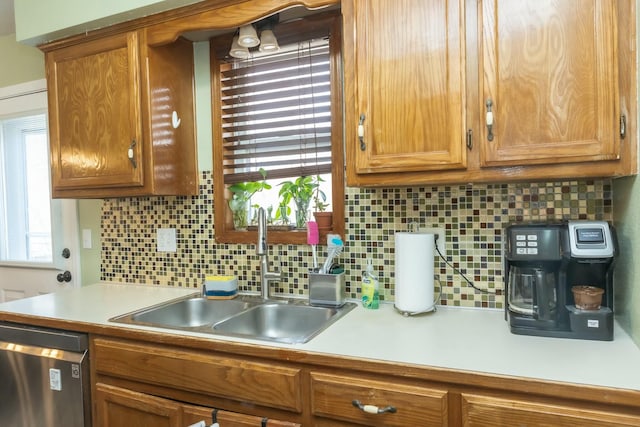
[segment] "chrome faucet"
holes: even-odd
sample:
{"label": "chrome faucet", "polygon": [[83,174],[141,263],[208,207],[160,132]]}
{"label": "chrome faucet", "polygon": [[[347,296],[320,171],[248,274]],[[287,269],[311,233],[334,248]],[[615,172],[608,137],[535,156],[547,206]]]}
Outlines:
{"label": "chrome faucet", "polygon": [[262,298],[266,300],[270,298],[269,286],[271,281],[277,281],[281,280],[282,272],[274,271],[269,271],[269,262],[267,240],[267,228],[265,211],[261,206],[258,211],[258,237],[256,253],[260,258],[260,279]]}

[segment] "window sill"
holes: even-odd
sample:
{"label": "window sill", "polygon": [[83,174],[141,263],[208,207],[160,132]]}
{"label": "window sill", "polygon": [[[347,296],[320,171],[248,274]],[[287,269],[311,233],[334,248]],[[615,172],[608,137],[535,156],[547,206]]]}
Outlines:
{"label": "window sill", "polygon": [[[268,229],[268,235],[267,239],[269,244],[307,244],[307,236],[306,229],[296,229],[289,231],[279,231]],[[230,230],[224,230],[220,233],[216,232],[215,237],[217,243],[253,244],[257,243],[257,230],[240,231]],[[327,234],[334,233],[342,236],[343,232],[331,230],[320,232],[320,242],[326,242],[326,238]]]}

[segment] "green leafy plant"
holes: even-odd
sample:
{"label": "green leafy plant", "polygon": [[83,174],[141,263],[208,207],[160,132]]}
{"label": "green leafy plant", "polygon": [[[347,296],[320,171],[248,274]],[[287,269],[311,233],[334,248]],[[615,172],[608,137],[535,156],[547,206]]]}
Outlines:
{"label": "green leafy plant", "polygon": [[281,199],[281,200],[275,213],[275,218],[280,224],[285,225],[289,225],[290,221],[289,216],[291,213],[291,209],[288,205],[290,200]]}
{"label": "green leafy plant", "polygon": [[255,181],[236,183],[228,187],[228,189],[232,194],[231,198],[228,202],[229,208],[232,210],[234,227],[237,230],[245,230],[248,224],[248,215],[250,200],[255,193],[264,190],[268,190],[272,188],[266,181],[267,172],[261,167],[259,171],[263,179],[260,181]]}
{"label": "green leafy plant", "polygon": [[314,183],[315,182],[317,185],[315,189],[313,198],[314,206],[314,212],[324,212],[329,205],[326,201],[326,195],[320,188],[320,183],[325,182],[320,175],[316,175]]}
{"label": "green leafy plant", "polygon": [[296,227],[301,228],[305,227],[307,220],[307,212],[315,191],[319,184],[310,176],[302,176],[293,181],[285,181],[280,184],[279,196],[282,198],[280,205],[288,206],[290,201],[293,200],[296,207]]}

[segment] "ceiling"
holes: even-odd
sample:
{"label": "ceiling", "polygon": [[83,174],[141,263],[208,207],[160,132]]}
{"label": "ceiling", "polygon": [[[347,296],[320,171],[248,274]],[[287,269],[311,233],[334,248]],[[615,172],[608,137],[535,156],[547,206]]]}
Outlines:
{"label": "ceiling", "polygon": [[15,32],[14,11],[14,0],[0,0],[0,37],[16,33]]}

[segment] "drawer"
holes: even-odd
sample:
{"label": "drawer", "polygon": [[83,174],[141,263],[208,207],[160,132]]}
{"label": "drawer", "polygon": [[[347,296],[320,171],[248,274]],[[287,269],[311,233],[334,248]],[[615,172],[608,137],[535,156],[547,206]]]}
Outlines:
{"label": "drawer", "polygon": [[542,426],[593,427],[611,427],[634,426],[640,425],[640,417],[595,410],[589,408],[589,404],[578,406],[570,406],[558,404],[550,404],[489,396],[464,393],[461,395],[462,405],[462,415],[463,425],[467,427],[515,426],[532,427]]}
{"label": "drawer", "polygon": [[97,373],[135,381],[239,401],[297,412],[301,412],[302,404],[301,370],[273,363],[263,363],[213,355],[201,351],[183,350],[167,347],[100,338],[94,338],[91,356]]}
{"label": "drawer", "polygon": [[[370,426],[396,426],[400,427],[424,425],[435,426],[446,426],[448,422],[448,395],[446,390],[442,390],[401,384],[397,384],[364,378],[312,372],[311,376],[312,412],[315,417],[322,417]],[[355,399],[365,405],[373,405],[380,409],[384,408],[393,407],[396,412],[387,412],[376,414],[368,413],[352,405]]]}

